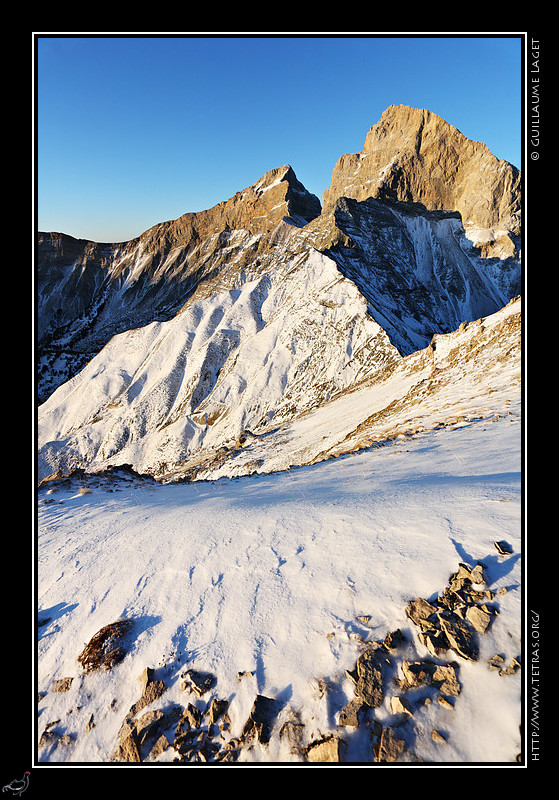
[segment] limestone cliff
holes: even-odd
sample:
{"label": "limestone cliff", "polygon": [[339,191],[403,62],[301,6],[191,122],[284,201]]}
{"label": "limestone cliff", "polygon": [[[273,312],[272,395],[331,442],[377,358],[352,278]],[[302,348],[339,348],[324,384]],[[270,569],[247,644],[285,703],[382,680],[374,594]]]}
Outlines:
{"label": "limestone cliff", "polygon": [[362,200],[370,197],[420,203],[428,210],[459,211],[465,226],[471,224],[487,232],[487,239],[495,241],[501,231],[516,236],[520,235],[521,214],[521,178],[518,169],[504,160],[497,159],[483,143],[468,139],[460,131],[432,112],[401,105],[392,105],[385,110],[378,122],[370,128],[361,153],[343,155],[334,167],[330,188],[323,195],[323,208],[328,208],[341,196]]}

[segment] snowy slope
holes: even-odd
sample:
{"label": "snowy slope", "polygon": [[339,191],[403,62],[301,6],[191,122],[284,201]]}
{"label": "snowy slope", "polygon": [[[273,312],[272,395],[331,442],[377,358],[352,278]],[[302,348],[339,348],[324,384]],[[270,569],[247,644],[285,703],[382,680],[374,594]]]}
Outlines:
{"label": "snowy slope", "polygon": [[115,336],[81,373],[60,387],[38,410],[39,480],[59,470],[82,468],[91,471],[127,463],[139,471],[163,476],[185,466],[197,453],[234,445],[243,432],[259,433],[318,406],[366,375],[372,378],[401,359],[382,329],[367,315],[365,302],[355,286],[340,273],[332,260],[310,249],[271,273],[244,283],[240,289],[223,292],[187,305],[169,322],[159,322]]}
{"label": "snowy slope", "polygon": [[299,260],[276,285],[266,279],[246,284],[241,291],[212,298],[188,308],[169,323],[157,323],[115,337],[82,373],[58,389],[39,411],[40,480],[58,471],[79,468],[92,472],[123,464],[165,480],[195,477],[204,479],[276,470],[306,464],[400,435],[413,434],[432,424],[434,411],[438,415],[437,424],[454,424],[503,412],[511,392],[520,393],[521,338],[521,302],[517,299],[495,314],[435,338],[428,348],[401,358],[380,327],[363,312],[364,301],[350,281],[342,277],[331,260],[315,252]]}
{"label": "snowy slope", "polygon": [[[482,561],[497,613],[480,640],[480,656],[474,663],[449,652],[434,659],[437,663],[456,663],[460,691],[445,708],[432,687],[409,695],[414,710],[411,718],[392,713],[389,699],[400,691],[390,678],[374,718],[406,740],[402,762],[513,764],[519,751],[522,669],[505,676],[489,668],[487,661],[498,653],[507,665],[520,654],[521,615],[520,506],[521,500],[519,407],[515,404],[507,417],[464,423],[460,428],[432,430],[416,437],[289,472],[189,484],[163,485],[134,476],[78,479],[39,491],[38,572],[39,630],[37,684],[41,697],[38,707],[39,762],[102,764],[112,759],[126,714],[141,695],[139,677],[150,666],[166,691],[143,711],[183,709],[190,703],[204,711],[213,697],[228,699],[231,725],[211,738],[219,749],[240,735],[258,693],[277,701],[277,712],[268,744],[256,742],[240,751],[239,762],[304,763],[306,746],[326,735],[340,735],[347,744],[346,763],[372,762],[371,728],[341,727],[338,713],[354,694],[348,675],[364,647],[400,627],[407,644],[390,653],[391,676],[401,678],[404,661],[430,658],[404,608],[415,596],[433,600],[460,564]],[[110,671],[84,674],[76,659],[85,643],[105,625],[125,617],[134,623],[125,658]],[[187,669],[208,671],[217,679],[214,688],[201,699],[181,687]],[[285,736],[288,721],[299,723],[300,746]],[[172,745],[154,759],[170,763],[180,756]],[[513,552],[501,557],[493,543],[505,539]],[[72,678],[68,691],[57,693],[55,681]],[[431,739],[433,729],[444,735],[444,742]]]}

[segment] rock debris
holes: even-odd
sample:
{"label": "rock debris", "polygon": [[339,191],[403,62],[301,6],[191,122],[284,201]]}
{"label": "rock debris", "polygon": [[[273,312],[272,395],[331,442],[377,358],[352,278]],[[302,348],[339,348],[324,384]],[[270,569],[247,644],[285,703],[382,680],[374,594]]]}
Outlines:
{"label": "rock debris", "polygon": [[[382,641],[365,642],[353,668],[342,676],[353,686],[353,695],[337,713],[337,730],[305,743],[305,726],[294,712],[279,728],[279,737],[288,741],[291,753],[309,763],[346,762],[351,731],[366,729],[370,746],[370,760],[379,763],[422,760],[414,753],[414,746],[423,734],[423,726],[415,723],[419,713],[435,700],[442,713],[447,714],[455,708],[461,694],[460,661],[471,662],[479,659],[479,637],[488,630],[499,609],[491,602],[502,592],[493,593],[487,586],[483,563],[471,567],[461,563],[437,598],[412,598],[406,606],[406,615],[413,624],[417,639],[428,651],[429,658],[409,658],[414,644],[401,629],[392,630]],[[137,763],[154,761],[171,748],[173,763],[232,763],[239,760],[244,752],[257,745],[268,746],[274,733],[282,706],[276,698],[257,693],[250,713],[237,737],[232,734],[229,712],[231,698],[219,697],[217,676],[205,671],[190,668],[181,674],[181,689],[194,699],[183,704],[172,703],[144,711],[148,706],[164,697],[167,687],[152,668],[146,667],[139,677],[140,697],[131,706],[120,727],[111,761]],[[124,657],[122,637],[132,624],[119,622],[101,629],[77,658],[86,674],[98,668],[110,669]],[[61,721],[57,719],[46,724],[39,742],[41,748],[71,745],[76,737],[56,730]],[[496,654],[486,662],[489,670],[498,670],[500,676],[513,675],[520,667],[520,659],[512,658],[507,667],[504,655]],[[54,680],[50,689],[55,692],[69,692],[73,677]],[[435,745],[445,746],[449,736],[437,727],[431,729],[430,738]],[[96,726],[91,714],[83,731],[87,734]],[[241,671],[236,674],[239,681],[255,673]],[[381,708],[385,712],[382,720],[376,716]],[[446,661],[441,657],[451,652],[451,660]],[[46,696],[41,691],[38,702]]]}

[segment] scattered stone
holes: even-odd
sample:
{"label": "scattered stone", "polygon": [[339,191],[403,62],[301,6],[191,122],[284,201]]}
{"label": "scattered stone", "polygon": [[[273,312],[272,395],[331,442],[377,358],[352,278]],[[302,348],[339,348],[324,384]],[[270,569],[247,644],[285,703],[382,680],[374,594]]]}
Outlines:
{"label": "scattered stone", "polygon": [[431,655],[438,657],[450,648],[450,644],[447,637],[442,631],[435,629],[425,631],[421,631],[418,635],[420,642],[424,645]]}
{"label": "scattered stone", "polygon": [[255,674],[254,671],[242,671],[237,673],[237,679],[239,682],[245,677],[251,677]]}
{"label": "scattered stone", "polygon": [[435,729],[433,729],[431,736],[432,740],[435,742],[442,743],[446,743],[446,739],[444,735],[439,731]]}
{"label": "scattered stone", "polygon": [[470,571],[471,580],[473,584],[486,584],[486,579],[485,575],[483,571],[483,565],[479,563]]}
{"label": "scattered stone", "polygon": [[460,563],[457,571],[450,576],[448,587],[452,591],[459,591],[469,592],[472,585],[483,585],[487,582],[483,570],[483,565],[479,562],[475,567],[471,568],[467,564]]}
{"label": "scattered stone", "polygon": [[460,695],[461,687],[456,676],[456,667],[452,664],[445,665],[437,665],[433,672],[432,679],[433,683],[443,695],[456,696]]}
{"label": "scattered stone", "polygon": [[402,663],[402,672],[404,676],[404,681],[400,682],[400,686],[403,691],[421,686],[426,684],[430,684],[435,665],[429,662],[411,662],[404,660]]}
{"label": "scattered stone", "polygon": [[170,744],[166,736],[162,734],[156,741],[149,753],[149,757],[153,759],[157,758],[160,755],[169,748]]}
{"label": "scattered stone", "polygon": [[395,649],[401,646],[406,643],[406,638],[400,629],[396,629],[395,631],[388,633],[383,642],[383,645],[388,649]]}
{"label": "scattered stone", "polygon": [[472,630],[465,622],[456,617],[451,619],[446,617],[441,614],[439,617],[441,627],[447,638],[452,649],[466,660],[476,661],[479,654],[478,646]]}
{"label": "scattered stone", "polygon": [[70,689],[73,679],[72,677],[67,677],[62,679],[56,680],[53,682],[52,689],[53,692],[58,692],[62,693],[66,692]]}
{"label": "scattered stone", "polygon": [[358,727],[364,714],[368,710],[368,706],[358,697],[353,697],[339,713],[338,721],[338,725],[346,727]]}
{"label": "scattered stone", "polygon": [[164,717],[162,710],[154,710],[145,713],[135,723],[135,732],[139,745],[144,745],[149,739],[153,739],[159,732],[159,726]]}
{"label": "scattered stone", "polygon": [[310,745],[307,750],[307,760],[313,762],[340,762],[342,759],[342,740],[335,736],[331,736],[316,742]]}
{"label": "scattered stone", "polygon": [[448,698],[444,696],[439,696],[437,700],[438,700],[439,705],[447,709],[454,709],[454,706],[452,702],[448,700]]}
{"label": "scattered stone", "polygon": [[495,541],[494,544],[500,555],[510,555],[514,552],[512,548],[506,541],[503,540],[499,541]]}
{"label": "scattered stone", "polygon": [[369,649],[360,655],[356,663],[356,669],[357,679],[355,687],[355,696],[372,708],[378,708],[382,703],[384,698],[382,662],[375,650]]}
{"label": "scattered stone", "polygon": [[[120,728],[117,739],[117,747],[112,757],[112,761],[131,762],[142,762],[153,750],[155,743],[162,737],[162,731],[170,726],[180,712],[180,707],[175,707],[166,713],[159,709],[146,712],[137,720],[133,720],[133,712],[138,703],[134,705]],[[153,679],[144,671],[142,675],[142,684],[144,688],[144,695],[154,683]]]}
{"label": "scattered stone", "polygon": [[399,696],[393,696],[390,700],[390,706],[392,714],[399,714],[401,713],[409,715],[413,715],[413,709],[411,705],[407,699]]}
{"label": "scattered stone", "polygon": [[54,731],[45,730],[41,736],[39,743],[40,747],[52,746],[52,745],[56,746],[60,745],[64,746],[68,746],[73,742],[75,737],[69,734],[60,734]]}
{"label": "scattered stone", "polygon": [[192,705],[193,704],[189,704],[184,711],[181,721],[184,723],[188,724],[190,728],[198,729],[202,725],[203,715],[202,711],[198,708]]}
{"label": "scattered stone", "polygon": [[133,717],[141,710],[159,698],[165,691],[165,686],[163,680],[155,680],[154,675],[154,669],[146,667],[140,677],[140,683],[143,690],[141,698],[130,708],[128,716]]}
{"label": "scattered stone", "polygon": [[301,755],[301,756],[305,754],[305,749],[303,746],[303,732],[304,726],[296,716],[294,719],[289,719],[284,722],[280,729],[279,734],[280,739],[285,739],[289,742],[291,754]]}
{"label": "scattered stone", "polygon": [[94,716],[95,715],[91,714],[88,721],[86,725],[86,732],[89,732],[95,727]]}
{"label": "scattered stone", "polygon": [[501,669],[504,662],[504,658],[496,653],[495,655],[490,658],[487,663],[488,663],[489,668],[494,670]]}
{"label": "scattered stone", "polygon": [[134,729],[132,730],[118,742],[117,747],[112,757],[112,761],[131,763],[141,763],[140,749]]}
{"label": "scattered stone", "polygon": [[215,723],[227,710],[229,705],[228,701],[224,699],[220,700],[216,698],[213,698],[210,706],[209,715],[211,723]]}
{"label": "scattered stone", "polygon": [[491,615],[485,610],[478,605],[469,606],[466,612],[466,618],[475,630],[481,633],[485,633],[491,621]]}
{"label": "scattered stone", "polygon": [[504,675],[511,675],[515,673],[520,667],[520,662],[516,658],[512,658],[510,663],[508,667],[503,669],[499,669],[499,675],[503,676]]}
{"label": "scattered stone", "polygon": [[366,625],[368,624],[372,616],[368,615],[361,615],[356,617],[356,619]]}
{"label": "scattered stone", "polygon": [[108,670],[112,668],[123,659],[126,653],[123,644],[123,639],[133,626],[132,620],[118,620],[106,626],[99,630],[85,646],[77,659],[86,673],[102,668]]}
{"label": "scattered stone", "polygon": [[461,588],[453,589],[447,586],[438,598],[439,605],[443,606],[453,613],[457,614],[462,617],[466,606],[466,599],[463,593],[461,593]]}
{"label": "scattered stone", "polygon": [[403,661],[402,666],[402,672],[405,680],[397,682],[403,692],[423,686],[434,686],[445,695],[454,696],[459,696],[461,688],[457,676],[457,667],[453,664],[440,665],[429,661],[419,661],[415,662]]}
{"label": "scattered stone", "polygon": [[382,731],[379,745],[377,751],[377,760],[380,762],[395,762],[401,755],[404,751],[406,746],[404,740],[396,736],[393,730],[386,726]]}
{"label": "scattered stone", "polygon": [[277,711],[277,704],[274,699],[258,694],[255,700],[249,717],[244,726],[242,733],[243,738],[251,737],[252,735],[256,735],[260,743],[268,743],[271,735],[271,730]]}
{"label": "scattered stone", "polygon": [[215,685],[216,679],[212,674],[193,670],[189,670],[182,676],[188,679],[182,685],[183,691],[188,689],[195,692],[200,697],[209,691]]}
{"label": "scattered stone", "polygon": [[422,598],[416,598],[408,603],[406,610],[407,615],[417,626],[433,627],[426,621],[436,613],[437,608]]}

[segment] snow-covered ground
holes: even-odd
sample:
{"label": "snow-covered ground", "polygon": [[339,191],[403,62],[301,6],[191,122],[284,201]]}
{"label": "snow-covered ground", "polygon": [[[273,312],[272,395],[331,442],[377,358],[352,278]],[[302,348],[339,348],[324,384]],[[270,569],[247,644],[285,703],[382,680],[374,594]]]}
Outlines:
{"label": "snow-covered ground", "polygon": [[[353,695],[353,685],[344,672],[352,669],[364,645],[400,627],[408,643],[390,657],[400,678],[402,660],[429,657],[404,609],[409,599],[437,597],[459,565],[483,562],[490,590],[507,589],[490,603],[498,610],[489,629],[480,638],[480,658],[471,663],[450,652],[434,660],[458,662],[461,690],[451,710],[436,702],[418,707],[403,728],[408,748],[401,760],[446,763],[514,763],[521,746],[520,736],[522,668],[507,676],[489,668],[486,660],[499,653],[507,665],[521,654],[521,429],[519,404],[511,404],[505,416],[466,422],[460,427],[435,430],[314,465],[279,472],[187,484],[162,485],[133,475],[88,477],[69,484],[39,488],[37,581],[39,609],[37,690],[44,695],[38,705],[38,735],[46,729],[69,736],[68,743],[39,748],[39,762],[104,763],[111,759],[125,715],[140,696],[139,675],[150,666],[167,690],[151,707],[165,709],[174,703],[204,706],[212,695],[229,700],[230,731],[221,737],[239,736],[258,694],[277,699],[279,711],[270,741],[242,751],[239,761],[295,764],[304,758],[279,733],[284,722],[296,718],[302,725],[304,745],[333,732],[347,739],[346,763],[361,764],[372,760],[370,740],[360,729],[338,727],[338,712]],[[123,617],[135,622],[125,658],[111,670],[83,675],[77,658],[85,643],[105,625]],[[188,669],[212,672],[217,682],[211,694],[199,699],[183,690],[181,675]],[[398,722],[388,704],[397,687],[390,684],[374,717],[387,726]],[[67,692],[53,692],[53,682],[73,677]],[[493,542],[508,541],[513,554],[500,556]],[[172,762],[177,754],[171,747],[157,759]],[[431,739],[433,728],[444,734],[445,742]]]}

